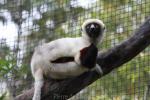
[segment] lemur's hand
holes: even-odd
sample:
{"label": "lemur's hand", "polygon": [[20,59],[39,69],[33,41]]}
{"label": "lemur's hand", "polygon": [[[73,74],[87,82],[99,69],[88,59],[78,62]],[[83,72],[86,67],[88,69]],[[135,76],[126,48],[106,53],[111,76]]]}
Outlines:
{"label": "lemur's hand", "polygon": [[80,62],[82,66],[90,69],[95,67],[96,63],[96,59],[97,57],[98,51],[97,47],[93,44],[92,44],[88,47],[86,47],[81,50],[80,51]]}

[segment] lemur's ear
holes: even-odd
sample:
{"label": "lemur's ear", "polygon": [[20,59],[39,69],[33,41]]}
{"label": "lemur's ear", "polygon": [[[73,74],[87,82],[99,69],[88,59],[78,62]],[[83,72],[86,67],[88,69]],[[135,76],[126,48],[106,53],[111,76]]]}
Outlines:
{"label": "lemur's ear", "polygon": [[80,31],[81,29],[81,33],[83,31],[81,27]]}
{"label": "lemur's ear", "polygon": [[103,29],[106,30],[106,29],[105,25]]}

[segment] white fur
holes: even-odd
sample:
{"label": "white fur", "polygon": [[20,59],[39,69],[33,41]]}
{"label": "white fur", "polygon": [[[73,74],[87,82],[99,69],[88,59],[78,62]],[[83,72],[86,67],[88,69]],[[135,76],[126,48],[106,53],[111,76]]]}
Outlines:
{"label": "white fur", "polygon": [[[64,38],[52,41],[41,46],[36,47],[34,53],[32,57],[31,64],[31,68],[33,76],[35,80],[35,84],[34,89],[35,87],[34,95],[32,100],[40,100],[41,93],[41,89],[43,85],[44,82],[43,75],[56,79],[62,79],[76,76],[80,75],[85,72],[89,70],[89,69],[86,68],[81,66],[80,63],[79,57],[80,53],[79,51],[84,48],[89,46],[91,43],[90,39],[86,34],[85,29],[85,25],[86,25],[93,21],[98,23],[102,26],[100,27],[104,27],[104,25],[102,22],[102,21],[95,19],[92,19],[85,21],[82,26],[83,31],[82,36],[83,37],[73,38]],[[75,61],[73,62],[69,62],[60,64],[56,63],[51,63],[51,61],[55,60],[60,57],[68,57],[66,56],[71,56],[75,57]],[[101,40],[103,36],[101,36],[97,38],[100,40]]]}
{"label": "white fur", "polygon": [[[47,77],[47,75],[55,79],[63,79],[68,77],[69,76],[71,77],[74,76],[80,75],[84,71],[88,69],[83,68],[80,66],[75,62],[71,62],[59,64],[51,63],[51,61],[55,60],[60,57],[73,56],[75,56],[81,49],[90,45],[91,44],[87,41],[83,41],[85,40],[81,37],[77,38],[67,38],[59,39],[43,45],[36,48],[34,53],[32,57],[31,64],[31,66],[33,77],[35,73],[40,68]],[[66,75],[67,77],[65,77]]]}

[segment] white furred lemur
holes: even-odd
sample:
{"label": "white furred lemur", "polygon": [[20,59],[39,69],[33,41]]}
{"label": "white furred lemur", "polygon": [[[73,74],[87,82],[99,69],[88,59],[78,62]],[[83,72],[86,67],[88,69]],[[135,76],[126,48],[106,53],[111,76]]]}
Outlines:
{"label": "white furred lemur", "polygon": [[81,30],[82,28],[82,35],[81,37],[73,38],[63,38],[55,40],[40,46],[36,47],[34,53],[32,57],[31,64],[31,69],[33,76],[35,80],[34,87],[34,95],[32,100],[40,100],[41,98],[41,89],[43,85],[45,76],[48,77],[55,79],[63,79],[78,76],[87,71],[89,71],[95,69],[101,74],[102,74],[102,70],[101,67],[96,64],[97,52],[98,54],[97,44],[101,42],[102,40],[105,29],[105,25],[104,24],[101,20],[95,19],[87,19],[83,24]]}

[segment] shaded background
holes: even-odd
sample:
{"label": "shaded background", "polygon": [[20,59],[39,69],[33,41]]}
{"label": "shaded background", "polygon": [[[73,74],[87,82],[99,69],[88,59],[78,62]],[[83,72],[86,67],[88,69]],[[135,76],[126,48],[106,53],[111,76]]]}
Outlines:
{"label": "shaded background", "polygon": [[[51,41],[58,38],[67,37],[76,37],[81,36],[81,31],[80,31],[83,21],[89,18],[97,18],[103,20],[106,25],[107,30],[102,44],[99,45],[99,50],[104,51],[115,46],[132,35],[133,31],[139,27],[146,17],[150,15],[150,0],[85,0],[0,0],[0,100],[11,100],[11,98],[19,94],[33,86],[33,78],[31,74],[30,67],[30,60],[35,46]],[[136,58],[125,64],[120,68],[114,71],[95,82],[91,85],[83,90],[75,96],[69,100],[150,100],[150,47],[147,47],[144,51],[139,54]]]}

